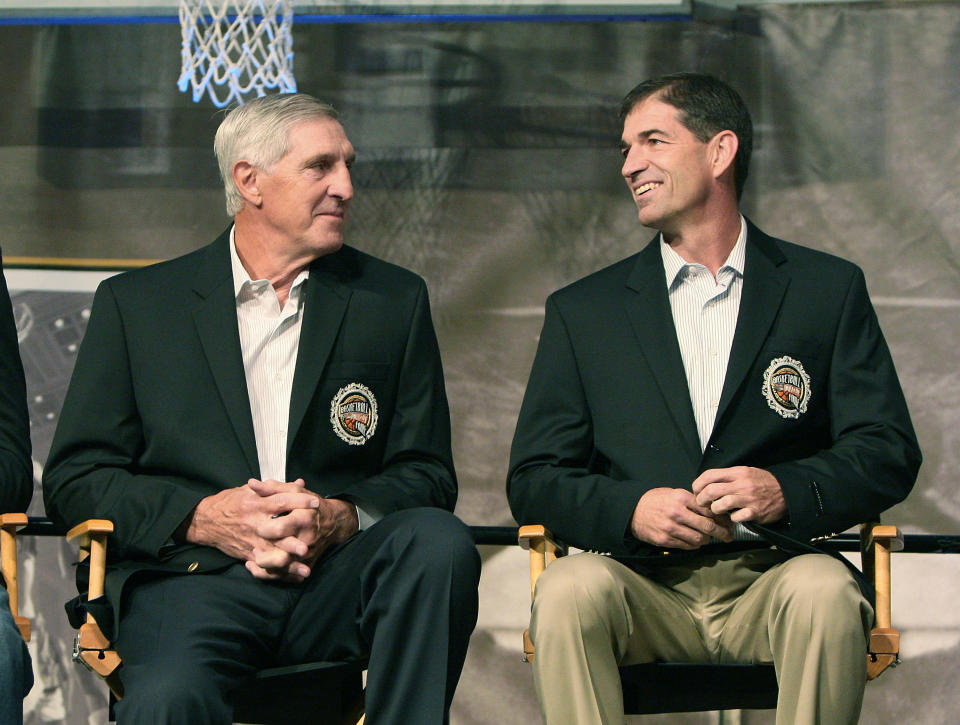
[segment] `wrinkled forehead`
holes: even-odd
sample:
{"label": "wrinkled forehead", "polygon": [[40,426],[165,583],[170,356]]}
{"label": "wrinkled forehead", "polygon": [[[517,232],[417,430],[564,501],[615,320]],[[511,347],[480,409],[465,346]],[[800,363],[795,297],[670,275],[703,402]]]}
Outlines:
{"label": "wrinkled forehead", "polygon": [[682,130],[688,130],[681,120],[681,110],[659,98],[654,94],[636,103],[625,116],[622,130],[624,138],[631,137],[654,130],[676,133]]}
{"label": "wrinkled forehead", "polygon": [[288,149],[287,153],[320,153],[337,155],[352,158],[354,154],[354,148],[347,136],[345,130],[339,120],[326,116],[319,116],[295,122],[289,129],[287,136]]}

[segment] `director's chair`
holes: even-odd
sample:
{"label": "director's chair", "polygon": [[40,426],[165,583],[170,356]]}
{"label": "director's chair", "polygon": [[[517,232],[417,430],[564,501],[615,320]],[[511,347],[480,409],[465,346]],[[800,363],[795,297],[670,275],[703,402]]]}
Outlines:
{"label": "director's chair", "polygon": [[0,515],[0,568],[7,590],[11,612],[22,637],[25,641],[29,642],[31,637],[31,624],[28,618],[19,615],[19,590],[17,544],[16,533],[30,522],[25,513],[5,513]]}
{"label": "director's chair", "polygon": [[[316,662],[296,666],[266,668],[238,686],[234,696],[234,719],[252,725],[294,725],[322,723],[326,725],[354,725],[363,721],[362,669],[352,664]],[[22,636],[29,642],[31,628],[29,620],[19,615],[19,592],[17,552],[17,531],[22,535],[63,536],[62,532],[49,519],[17,513],[0,514],[0,563],[7,588],[12,613]],[[74,648],[74,660],[102,677],[110,689],[111,700],[122,697],[123,691],[118,671],[122,661],[101,631],[94,617],[89,612],[76,637]],[[109,521],[89,520],[66,532],[67,539],[79,544],[81,560],[89,559],[91,572],[88,600],[102,595],[105,577],[106,541],[114,526]]]}
{"label": "director's chair", "polygon": [[[744,709],[771,709],[776,707],[778,690],[773,664],[708,664],[654,662],[620,667],[625,714],[636,714],[717,711]],[[867,680],[874,679],[887,668],[898,663],[900,633],[891,624],[890,552],[904,549],[904,537],[896,526],[872,524],[861,526],[859,537],[842,535],[830,540],[824,548],[833,551],[861,551],[864,576],[873,583],[876,592],[875,623],[868,642],[867,661]],[[528,525],[519,528],[519,544],[530,551],[531,599],[535,594],[536,582],[548,564],[567,553],[566,546],[554,538],[544,526]],[[527,629],[523,635],[523,660],[530,662],[534,656],[534,645]],[[689,687],[686,683],[696,683],[696,687]]]}
{"label": "director's chair", "polygon": [[[326,725],[350,725],[363,723],[363,701],[362,668],[355,664],[315,662],[299,665],[265,668],[239,686],[234,693],[234,719],[239,722],[260,725],[301,725],[322,723]],[[89,611],[76,637],[74,659],[104,679],[111,691],[111,698],[122,699],[123,691],[118,671],[122,663],[118,654],[112,647]],[[89,561],[90,571],[87,598],[90,602],[103,595],[104,591],[107,540],[114,524],[104,520],[90,520],[77,525],[65,535],[79,546],[81,561]],[[515,545],[517,533],[516,527],[492,527],[474,526],[470,529],[476,544],[483,545]]]}

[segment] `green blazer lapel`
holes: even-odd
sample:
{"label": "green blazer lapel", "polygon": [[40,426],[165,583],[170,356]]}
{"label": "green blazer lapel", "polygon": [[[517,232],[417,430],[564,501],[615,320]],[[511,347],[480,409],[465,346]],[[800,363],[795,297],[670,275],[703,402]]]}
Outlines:
{"label": "green blazer lapel", "polygon": [[[714,428],[720,423],[728,406],[742,384],[767,338],[789,284],[789,276],[783,266],[787,260],[773,240],[748,221],[748,232],[742,295],[735,332]],[[756,380],[756,385],[759,392],[762,381]]]}
{"label": "green blazer lapel", "polygon": [[306,284],[303,319],[291,394],[288,441],[288,454],[310,404],[335,342],[351,296],[351,290],[343,282],[343,252],[313,261]]}
{"label": "green blazer lapel", "polygon": [[658,235],[637,257],[637,262],[627,279],[626,285],[632,292],[627,301],[627,313],[637,340],[669,410],[682,436],[684,444],[692,460],[697,461],[701,456],[701,448],[667,291]]}
{"label": "green blazer lapel", "polygon": [[240,343],[229,249],[228,231],[209,247],[205,259],[198,269],[194,282],[194,291],[200,298],[194,312],[194,320],[199,338],[221,400],[251,471],[259,472],[259,462]]}

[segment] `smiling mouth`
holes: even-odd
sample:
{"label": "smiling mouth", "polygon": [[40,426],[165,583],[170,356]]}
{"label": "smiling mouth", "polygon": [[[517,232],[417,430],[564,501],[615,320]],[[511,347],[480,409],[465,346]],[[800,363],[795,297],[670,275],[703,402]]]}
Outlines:
{"label": "smiling mouth", "polygon": [[635,196],[638,197],[655,188],[663,185],[659,182],[649,182],[636,188],[634,191]]}

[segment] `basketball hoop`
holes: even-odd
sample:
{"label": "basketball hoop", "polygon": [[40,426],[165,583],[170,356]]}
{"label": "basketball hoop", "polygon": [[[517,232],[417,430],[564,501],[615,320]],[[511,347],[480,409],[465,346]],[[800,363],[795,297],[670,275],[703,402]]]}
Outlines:
{"label": "basketball hoop", "polygon": [[205,92],[217,107],[224,107],[232,102],[243,103],[244,97],[254,93],[261,97],[274,88],[283,93],[296,92],[296,83],[293,73],[293,0],[179,0],[179,15],[182,32],[182,72],[177,85],[182,92],[192,89],[193,102],[198,102]]}

